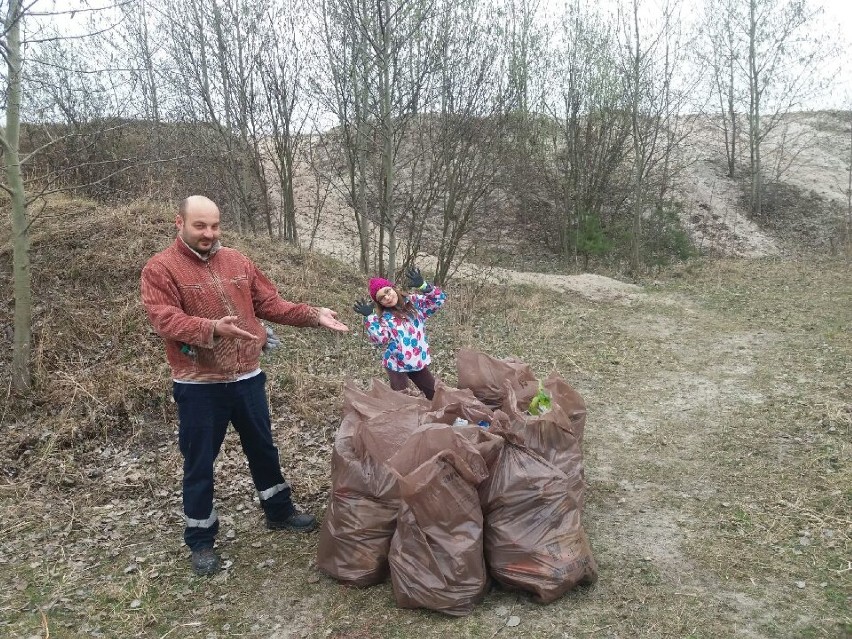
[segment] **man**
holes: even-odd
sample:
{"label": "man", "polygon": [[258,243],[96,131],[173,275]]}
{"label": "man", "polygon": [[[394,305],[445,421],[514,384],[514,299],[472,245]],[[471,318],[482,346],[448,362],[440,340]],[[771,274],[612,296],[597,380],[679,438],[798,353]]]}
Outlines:
{"label": "man", "polygon": [[259,367],[259,360],[267,332],[260,319],[301,327],[321,327],[345,333],[349,327],[337,320],[333,310],[288,302],[280,297],[275,286],[248,258],[237,251],[220,246],[220,213],[215,203],[204,196],[191,196],[181,203],[176,220],[177,236],[173,244],[150,259],[142,271],[141,286],[142,302],[157,333],[165,340],[166,353],[173,375],[173,395],[179,411],[179,446],[184,459],[183,479],[184,539],[191,551],[191,563],[196,575],[212,574],[220,568],[220,560],[212,548],[220,524],[213,503],[214,464],[230,421],[239,435],[269,528],[309,532],[317,525],[314,516],[297,511],[292,502],[290,488],[282,475],[278,452],[273,442],[265,385],[266,377]]}

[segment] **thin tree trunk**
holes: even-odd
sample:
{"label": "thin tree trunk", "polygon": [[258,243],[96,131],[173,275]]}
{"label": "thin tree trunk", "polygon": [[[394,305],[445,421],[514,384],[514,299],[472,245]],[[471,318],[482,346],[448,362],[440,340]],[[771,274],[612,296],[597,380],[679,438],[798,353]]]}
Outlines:
{"label": "thin tree trunk", "polygon": [[750,16],[749,46],[750,106],[751,120],[750,124],[751,166],[751,211],[754,218],[762,215],[761,195],[760,128],[760,93],[756,54],[756,0],[750,0],[749,6]]}
{"label": "thin tree trunk", "polygon": [[731,179],[735,177],[736,163],[737,130],[737,122],[735,109],[734,82],[734,68],[733,53],[729,52],[728,104],[730,127],[730,145],[728,155],[728,175]]}
{"label": "thin tree trunk", "polygon": [[[154,160],[160,160],[162,156],[162,146],[160,140],[160,128],[159,99],[152,52],[151,51],[146,0],[141,0],[139,7],[139,19],[138,44],[144,68],[143,92],[148,96],[150,111],[152,144]],[[157,161],[152,168],[154,180],[159,182],[163,174],[163,168]]]}
{"label": "thin tree trunk", "polygon": [[634,207],[632,223],[632,236],[631,269],[635,275],[639,272],[641,260],[641,231],[643,176],[644,172],[643,161],[643,150],[640,143],[639,100],[641,62],[640,51],[640,40],[638,16],[638,2],[634,0],[633,6],[634,10],[635,52],[633,71],[633,88],[632,119],[634,163]]}
{"label": "thin tree trunk", "polygon": [[294,245],[298,245],[299,241],[299,235],[296,220],[295,200],[293,183],[295,159],[292,150],[288,150],[286,157],[287,173],[285,193],[285,211],[287,227],[287,240]]}
{"label": "thin tree trunk", "polygon": [[392,39],[389,1],[384,0],[382,4],[385,18],[383,37],[382,66],[382,100],[383,146],[382,169],[382,210],[383,224],[387,227],[388,241],[388,259],[387,273],[389,277],[393,277],[396,266],[396,247],[395,216],[392,199],[394,186],[393,145],[393,125],[391,109],[390,44]]}
{"label": "thin tree trunk", "polygon": [[642,152],[636,132],[638,116],[634,114],[634,145],[633,143],[635,157],[634,174],[634,207],[632,223],[632,236],[631,269],[635,275],[639,273],[641,261],[641,230],[642,208],[643,199],[642,194],[643,186],[643,171],[641,155]]}
{"label": "thin tree trunk", "polygon": [[366,273],[370,271],[370,244],[369,223],[367,207],[367,181],[366,170],[367,154],[366,150],[367,130],[367,119],[366,115],[368,102],[367,65],[363,51],[358,51],[359,57],[358,61],[353,61],[353,65],[363,64],[364,73],[361,79],[361,86],[357,93],[355,102],[356,106],[356,127],[357,189],[357,196],[356,209],[358,213],[357,219],[359,236],[361,269]]}
{"label": "thin tree trunk", "polygon": [[665,25],[666,33],[664,63],[665,74],[663,81],[663,107],[665,131],[665,143],[658,204],[662,205],[665,200],[671,182],[671,161],[673,129],[677,130],[677,114],[674,115],[674,125],[670,122],[671,104],[671,72],[670,41],[669,37],[670,21],[667,15]]}
{"label": "thin tree trunk", "polygon": [[852,253],[852,121],[850,121],[850,148],[847,196],[847,207],[845,223],[845,251],[848,258]]}
{"label": "thin tree trunk", "polygon": [[30,367],[32,326],[32,280],[30,258],[29,222],[19,154],[22,62],[20,35],[21,0],[11,0],[5,24],[7,33],[8,87],[6,129],[2,136],[8,179],[12,201],[14,328],[12,369],[12,387],[18,391],[25,391],[31,387],[31,371]]}

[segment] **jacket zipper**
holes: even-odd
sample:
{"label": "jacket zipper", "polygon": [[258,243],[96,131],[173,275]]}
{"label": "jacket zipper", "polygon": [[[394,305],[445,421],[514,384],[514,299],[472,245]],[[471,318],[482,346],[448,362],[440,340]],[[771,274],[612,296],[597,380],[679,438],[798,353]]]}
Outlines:
{"label": "jacket zipper", "polygon": [[[208,259],[205,263],[208,272],[213,283],[220,296],[222,302],[226,310],[227,314],[232,316],[237,315],[230,303],[229,299],[225,293],[220,280],[213,270]],[[239,343],[237,339],[236,350],[236,367],[232,374],[237,374],[241,368],[241,351]]]}

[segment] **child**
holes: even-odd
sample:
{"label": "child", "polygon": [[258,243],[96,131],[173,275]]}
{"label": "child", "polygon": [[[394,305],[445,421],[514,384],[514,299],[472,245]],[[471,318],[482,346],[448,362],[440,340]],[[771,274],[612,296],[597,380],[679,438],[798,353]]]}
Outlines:
{"label": "child", "polygon": [[434,395],[435,380],[428,367],[431,361],[429,346],[425,333],[425,320],[443,305],[446,295],[438,288],[424,281],[419,269],[412,267],[407,270],[408,287],[417,289],[419,293],[405,294],[386,278],[372,278],[369,282],[369,291],[375,306],[365,299],[358,300],[353,307],[355,311],[365,317],[365,325],[369,339],[374,345],[386,347],[383,356],[383,364],[387,371],[391,388],[398,391],[406,389],[410,378],[430,401]]}

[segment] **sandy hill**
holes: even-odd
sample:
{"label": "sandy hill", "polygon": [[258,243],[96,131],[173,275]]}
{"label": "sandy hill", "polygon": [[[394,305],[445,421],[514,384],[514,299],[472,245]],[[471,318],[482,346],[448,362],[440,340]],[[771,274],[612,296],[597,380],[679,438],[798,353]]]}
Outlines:
{"label": "sandy hill", "polygon": [[[852,112],[806,112],[786,115],[766,139],[763,148],[763,163],[767,177],[766,220],[754,221],[746,214],[748,185],[748,148],[745,141],[740,142],[738,157],[740,174],[734,179],[727,177],[723,134],[711,117],[702,116],[692,122],[679,154],[681,168],[675,176],[674,191],[681,205],[680,220],[695,246],[703,252],[731,257],[760,257],[787,254],[801,250],[830,250],[837,248],[840,230],[849,207],[850,128],[852,124]],[[318,228],[316,214],[316,181],[307,164],[302,162],[296,177],[296,202],[302,241],[316,250],[350,263],[357,263],[357,234],[353,211],[334,192],[326,199]],[[491,275],[496,279],[507,281],[527,281],[532,277],[497,268]],[[572,288],[572,280],[565,280],[565,288]],[[466,275],[481,274],[481,269],[475,269]]]}

